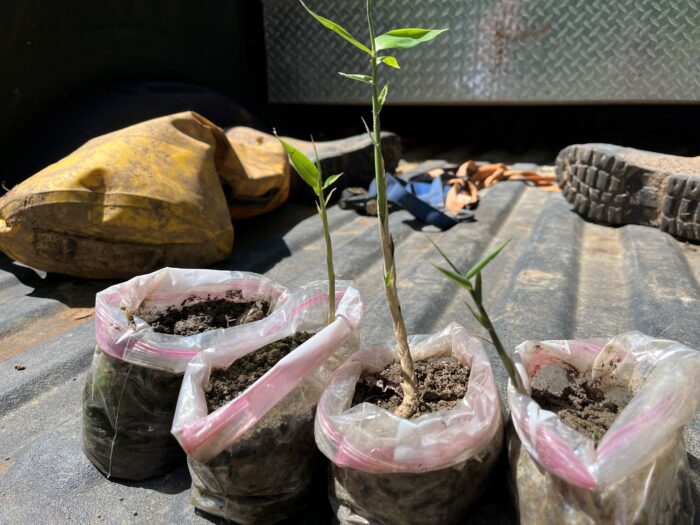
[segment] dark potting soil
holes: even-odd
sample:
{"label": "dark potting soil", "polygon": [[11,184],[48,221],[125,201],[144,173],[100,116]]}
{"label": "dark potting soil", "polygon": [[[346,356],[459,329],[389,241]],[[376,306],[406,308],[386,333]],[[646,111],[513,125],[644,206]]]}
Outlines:
{"label": "dark potting soil", "polygon": [[549,391],[532,388],[531,396],[542,408],[556,413],[566,425],[594,440],[597,445],[612,424],[623,407],[607,399],[604,392],[597,386],[591,383],[575,371],[569,371],[567,375],[570,381],[569,385],[565,387],[561,393],[554,393]]}
{"label": "dark potting soil", "polygon": [[276,341],[238,359],[228,369],[216,369],[212,371],[209,380],[204,387],[207,404],[210,413],[234,399],[267,372],[279,361],[315,334],[307,332],[300,332],[284,339]]}
{"label": "dark potting soil", "polygon": [[[431,412],[452,409],[466,394],[470,370],[466,368],[455,358],[451,356],[446,356],[417,361],[414,364],[418,381],[418,386],[420,403],[419,408],[411,418],[415,418]],[[378,373],[363,374],[357,382],[353,399],[352,406],[365,402],[373,403],[380,407],[393,412],[400,406],[403,399],[403,393],[400,385],[402,380],[401,367],[399,363],[394,363],[387,366]]]}
{"label": "dark potting soil", "polygon": [[155,332],[184,336],[192,335],[220,328],[226,328],[260,320],[267,316],[270,311],[270,303],[263,301],[240,302],[240,292],[229,291],[226,298],[200,300],[195,296],[188,298],[179,305],[171,305],[166,308],[148,307],[139,309],[135,314],[151,325]]}
{"label": "dark potting soil", "polygon": [[[193,482],[192,501],[196,507],[206,512],[240,523],[274,523],[294,516],[306,509],[324,492],[327,464],[315,444],[314,434],[315,405],[310,401],[301,388],[297,387],[241,437],[207,463],[200,463],[192,458],[188,460]],[[314,335],[303,332],[265,346],[235,361],[229,368],[214,370],[204,387],[209,413],[236,397],[263,375],[281,359]]]}
{"label": "dark potting soil", "polygon": [[84,453],[106,476],[137,481],[165,474],[184,463],[185,457],[181,448],[170,432],[183,375],[149,368],[125,362],[104,352],[98,347],[95,352],[92,365],[88,372],[83,394],[82,441]]}

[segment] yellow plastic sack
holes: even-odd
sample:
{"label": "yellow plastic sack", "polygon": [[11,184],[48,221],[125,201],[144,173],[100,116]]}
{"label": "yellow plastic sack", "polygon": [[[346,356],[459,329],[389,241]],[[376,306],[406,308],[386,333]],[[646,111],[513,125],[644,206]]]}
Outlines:
{"label": "yellow plastic sack", "polygon": [[233,164],[234,153],[224,133],[208,120],[193,112],[185,112],[148,121],[93,139],[71,154],[18,185],[0,199],[0,250],[16,260],[41,270],[91,278],[124,278],[152,271],[163,266],[195,267],[207,265],[225,258],[232,250],[233,230],[219,176]]}
{"label": "yellow plastic sack", "polygon": [[235,154],[227,168],[220,173],[225,186],[225,191],[230,188],[229,202],[232,220],[237,220],[252,217],[275,209],[287,200],[290,192],[290,166],[286,152],[280,143],[274,136],[246,127],[234,127],[227,131],[226,135]]}

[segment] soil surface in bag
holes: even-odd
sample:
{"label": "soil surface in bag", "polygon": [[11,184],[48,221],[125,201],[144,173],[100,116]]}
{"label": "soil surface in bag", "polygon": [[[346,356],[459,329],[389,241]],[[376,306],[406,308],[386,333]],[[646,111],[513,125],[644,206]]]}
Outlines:
{"label": "soil surface in bag", "polygon": [[[450,410],[466,395],[469,376],[469,369],[464,367],[457,359],[451,356],[447,356],[418,361],[414,363],[418,384],[420,404],[418,409],[412,418],[416,418],[431,412],[442,410]],[[401,387],[402,377],[401,367],[399,363],[393,363],[376,373],[363,374],[357,382],[353,399],[352,406],[365,402],[373,403],[380,407],[393,412],[401,405],[403,398],[403,392]]]}
{"label": "soil surface in bag", "polygon": [[265,374],[278,362],[296,348],[312,337],[312,333],[302,332],[281,340],[273,342],[236,360],[229,368],[212,370],[210,377],[204,388],[209,414],[234,399]]}
{"label": "soil surface in bag", "polygon": [[193,335],[215,329],[236,326],[263,319],[269,314],[270,304],[264,301],[242,302],[235,302],[235,298],[240,296],[240,292],[229,291],[226,298],[200,300],[195,296],[190,297],[178,306],[173,305],[165,307],[145,307],[134,313],[148,323],[155,332],[183,336]]}
{"label": "soil surface in bag", "polygon": [[625,403],[615,402],[609,399],[599,385],[591,382],[574,370],[567,370],[567,376],[570,382],[559,394],[543,389],[532,388],[531,397],[539,404],[542,409],[554,412],[560,417],[565,424],[582,434],[592,439],[597,444],[612,425],[620,411],[624,408]]}
{"label": "soil surface in bag", "polygon": [[[488,484],[491,470],[498,458],[503,439],[503,430],[501,426],[490,443],[485,443],[482,452],[454,466],[426,472],[388,473],[378,474],[332,465],[332,477],[329,489],[331,502],[340,523],[357,523],[358,516],[373,523],[397,525],[457,523],[466,513],[474,500],[480,496]],[[414,363],[419,382],[420,411],[413,418],[435,411],[452,409],[466,394],[470,372],[455,357],[447,356],[418,361]],[[363,373],[356,385],[353,406],[363,402],[370,402],[392,411],[401,404],[402,399],[400,363],[387,366],[377,373]]]}
{"label": "soil surface in bag", "polygon": [[[189,458],[188,462],[193,480],[192,500],[195,506],[203,511],[241,523],[272,523],[297,514],[313,503],[312,498],[325,498],[321,482],[324,477],[324,461],[315,444],[313,432],[315,412],[315,405],[305,398],[302,384],[293,391],[238,440],[206,464]],[[204,387],[209,413],[237,397],[285,356],[314,335],[310,333],[299,333],[282,340],[274,342],[237,360],[227,369],[213,370],[209,380]]]}
{"label": "soil surface in bag", "polygon": [[[88,458],[107,476],[137,481],[164,474],[184,464],[186,457],[170,432],[183,375],[149,368],[126,362],[109,355],[97,348],[83,393],[83,448]],[[142,308],[133,313],[150,324],[154,331],[184,336],[259,320],[269,313],[270,304],[262,301],[240,303],[240,292],[231,290],[224,299],[211,299],[195,302],[193,297],[178,305]]]}

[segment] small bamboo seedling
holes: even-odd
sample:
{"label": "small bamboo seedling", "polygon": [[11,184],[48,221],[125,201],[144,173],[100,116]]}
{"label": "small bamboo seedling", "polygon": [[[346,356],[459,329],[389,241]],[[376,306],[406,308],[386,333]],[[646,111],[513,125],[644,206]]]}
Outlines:
{"label": "small bamboo seedling", "polygon": [[394,242],[389,228],[385,173],[381,149],[381,131],[379,115],[387,97],[389,84],[385,84],[380,92],[378,81],[378,69],[382,64],[399,70],[398,60],[393,56],[386,55],[386,50],[410,48],[433,39],[447,29],[404,28],[392,30],[375,37],[375,31],[372,16],[372,0],[365,0],[370,42],[368,46],[358,41],[345,29],[338,24],[313,12],[300,0],[302,4],[312,17],[325,27],[331,30],[369,56],[370,74],[338,73],[344,77],[367,84],[371,89],[373,126],[371,131],[364,120],[365,127],[374,147],[374,162],[377,197],[379,227],[384,266],[384,289],[392,318],[395,337],[402,370],[402,380],[403,401],[395,413],[401,417],[410,418],[418,408],[418,398],[417,379],[408,343],[408,338],[397,291],[397,277],[394,256]]}
{"label": "small bamboo seedling", "polygon": [[482,281],[481,272],[505,247],[510,240],[507,240],[491,253],[478,262],[470,269],[463,274],[429,236],[430,241],[452,269],[449,269],[434,265],[436,269],[460,286],[468,291],[477,309],[465,301],[465,304],[475,319],[488,331],[492,342],[507,372],[512,383],[520,393],[525,391],[512,359],[505,350],[487,313],[482,300]]}
{"label": "small bamboo seedling", "polygon": [[306,155],[281,139],[275,132],[275,134],[287,153],[291,163],[304,182],[310,187],[318,198],[316,205],[318,213],[322,221],[326,250],[326,257],[329,286],[328,298],[329,310],[328,324],[334,321],[335,315],[335,279],[332,244],[327,216],[327,204],[336,188],[331,188],[326,196],[324,192],[330,188],[343,173],[330,176],[324,181],[322,170],[315,144],[312,137],[315,159],[314,163]]}

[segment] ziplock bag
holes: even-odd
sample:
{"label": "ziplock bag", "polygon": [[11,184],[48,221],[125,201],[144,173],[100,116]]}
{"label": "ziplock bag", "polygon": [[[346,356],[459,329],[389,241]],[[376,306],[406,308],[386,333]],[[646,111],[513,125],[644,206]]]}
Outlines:
{"label": "ziplock bag", "polygon": [[628,332],[608,341],[563,341],[525,342],[516,348],[514,358],[517,370],[528,393],[534,380],[545,386],[537,386],[553,393],[565,386],[566,370],[573,368],[608,395],[625,389],[631,396],[596,447],[593,440],[568,426],[554,413],[543,409],[528,395],[520,394],[509,383],[508,398],[515,433],[510,442],[511,469],[521,523],[530,524],[562,523],[583,524],[616,523],[643,523],[666,524],[692,522],[693,511],[688,492],[688,460],[681,438],[682,427],[697,411],[700,404],[700,354],[677,342],[652,338],[637,332]]}
{"label": "ziplock bag", "polygon": [[[173,424],[173,433],[186,453],[193,482],[192,501],[200,510],[241,523],[270,523],[294,515],[309,504],[323,464],[314,444],[313,424],[316,405],[326,379],[346,356],[358,348],[357,329],[363,315],[363,306],[358,290],[338,282],[336,290],[336,319],[328,325],[328,282],[315,282],[295,290],[283,308],[269,317],[271,321],[255,337],[239,339],[236,344],[206,349],[187,366]],[[279,361],[259,379],[233,400],[209,414],[204,389],[213,368],[227,368],[238,359],[269,344],[299,332],[317,332],[313,336]]]}
{"label": "ziplock bag", "polygon": [[184,463],[184,455],[170,434],[170,430],[184,370],[189,360],[203,349],[233,344],[242,337],[252,338],[266,330],[270,317],[247,324],[185,336],[157,333],[144,321],[136,316],[131,324],[122,308],[134,312],[143,307],[178,305],[193,298],[210,299],[225,297],[232,291],[240,292],[234,301],[243,302],[263,300],[269,303],[271,311],[280,308],[287,299],[286,289],[263,276],[245,272],[165,268],[108,288],[96,295],[95,326],[97,345],[83,392],[82,439],[84,453],[96,467],[109,477],[139,480],[163,474]]}
{"label": "ziplock bag", "polygon": [[338,520],[342,523],[365,524],[407,524],[454,523],[461,517],[486,486],[491,469],[498,457],[503,442],[503,422],[500,403],[490,363],[481,342],[468,334],[462,326],[453,323],[437,334],[409,336],[409,344],[414,361],[451,355],[470,370],[467,394],[451,410],[433,412],[408,421],[371,403],[362,403],[350,408],[357,382],[363,372],[373,373],[398,360],[394,341],[368,348],[355,354],[332,375],[319,403],[316,417],[315,434],[318,447],[332,463],[332,478],[329,493]]}

